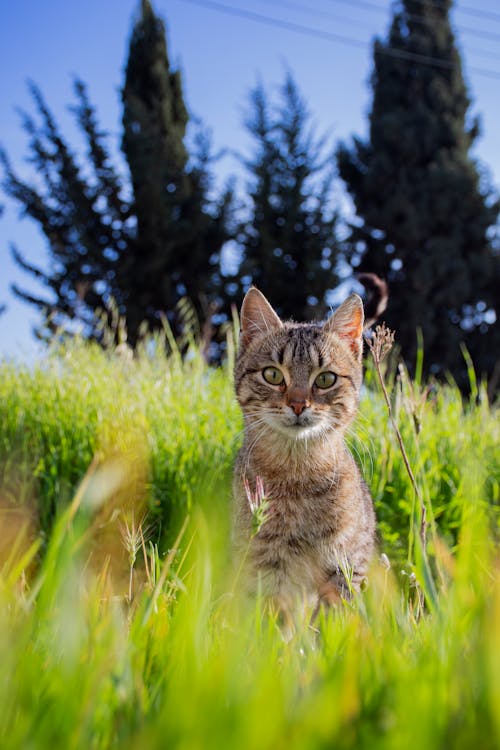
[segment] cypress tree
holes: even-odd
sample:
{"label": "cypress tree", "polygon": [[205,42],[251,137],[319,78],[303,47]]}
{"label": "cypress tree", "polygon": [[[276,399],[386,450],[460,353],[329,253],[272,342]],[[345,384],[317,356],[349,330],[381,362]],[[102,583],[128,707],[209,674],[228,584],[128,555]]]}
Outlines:
{"label": "cypress tree", "polygon": [[171,70],[167,52],[164,22],[155,15],[149,0],[142,0],[141,13],[132,33],[123,92],[123,122],[124,132],[122,146],[130,171],[133,194],[132,212],[136,219],[134,251],[129,254],[124,271],[124,286],[127,291],[128,324],[135,330],[144,318],[154,327],[158,323],[158,311],[166,310],[175,327],[175,306],[181,298],[187,296],[193,303],[200,317],[210,314],[208,303],[216,298],[220,285],[219,265],[221,248],[228,238],[226,226],[231,197],[228,190],[216,204],[209,200],[211,155],[208,138],[202,134],[198,137],[196,151],[190,160],[185,144],[188,115],[183,98],[180,72]]}
{"label": "cypress tree", "polygon": [[338,249],[337,232],[338,218],[331,205],[333,175],[328,165],[330,158],[323,158],[325,141],[316,137],[310,123],[311,117],[292,77],[288,74],[280,92],[280,101],[271,106],[261,84],[251,92],[251,109],[245,125],[255,141],[254,155],[244,163],[250,174],[249,196],[250,200],[249,218],[240,228],[239,236],[242,252],[240,274],[244,289],[252,282],[269,298],[280,315],[304,320],[323,317],[328,308],[327,293],[337,284],[336,267]]}
{"label": "cypress tree", "polygon": [[376,40],[374,47],[373,101],[369,119],[369,140],[354,138],[351,146],[341,145],[337,153],[339,171],[354,201],[359,220],[352,228],[349,253],[353,264],[388,279],[391,299],[384,319],[395,329],[402,353],[410,366],[415,362],[418,327],[423,332],[426,372],[440,375],[449,370],[462,385],[466,385],[465,368],[460,346],[464,341],[481,373],[492,373],[498,349],[498,328],[493,328],[499,276],[498,257],[489,239],[499,216],[499,201],[483,178],[469,150],[479,134],[478,123],[468,115],[470,101],[462,74],[461,61],[450,23],[451,0],[427,3],[416,0],[400,0],[396,5],[387,41]]}

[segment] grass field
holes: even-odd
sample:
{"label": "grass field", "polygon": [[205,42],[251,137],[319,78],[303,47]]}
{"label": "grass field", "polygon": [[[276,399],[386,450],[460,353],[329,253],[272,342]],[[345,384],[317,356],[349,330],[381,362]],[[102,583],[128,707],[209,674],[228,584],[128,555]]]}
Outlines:
{"label": "grass field", "polygon": [[432,388],[387,374],[394,412],[427,514],[425,546],[420,537],[421,512],[372,369],[368,370],[360,417],[349,439],[376,501],[382,562],[375,560],[366,592],[320,621],[317,633],[304,624],[288,644],[258,601],[249,606],[238,600],[238,572],[232,569],[228,542],[231,466],[241,438],[242,424],[233,396],[229,369],[210,370],[194,348],[183,361],[176,353],[167,359],[152,341],[137,359],[76,342],[52,353],[34,369],[7,362],[0,364],[0,746],[6,748],[218,748],[371,748],[463,748],[500,748],[500,568],[498,550],[500,489],[499,419],[473,380],[472,397],[465,403],[453,385]]}

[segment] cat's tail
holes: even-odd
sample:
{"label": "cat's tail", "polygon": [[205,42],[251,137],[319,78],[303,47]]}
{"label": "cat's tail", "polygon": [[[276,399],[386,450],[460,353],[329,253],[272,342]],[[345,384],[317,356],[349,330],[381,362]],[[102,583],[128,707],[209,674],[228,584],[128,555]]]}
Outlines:
{"label": "cat's tail", "polygon": [[365,322],[364,325],[365,330],[371,327],[383,313],[387,306],[389,293],[387,283],[377,275],[373,273],[361,273],[357,275],[357,279],[365,288],[367,292],[367,297],[364,301]]}

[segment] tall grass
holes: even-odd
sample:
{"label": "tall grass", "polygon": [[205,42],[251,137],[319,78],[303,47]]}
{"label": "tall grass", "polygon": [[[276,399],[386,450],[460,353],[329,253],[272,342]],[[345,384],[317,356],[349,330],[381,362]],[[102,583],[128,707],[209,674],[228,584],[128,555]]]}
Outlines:
{"label": "tall grass", "polygon": [[187,358],[165,357],[153,343],[136,359],[76,342],[57,351],[33,369],[5,362],[0,367],[0,748],[333,748],[500,748],[500,572],[497,545],[500,472],[498,414],[478,392],[466,404],[453,386],[432,389],[390,374],[394,412],[427,511],[428,547],[435,601],[422,605],[428,589],[418,552],[418,508],[384,404],[369,370],[359,420],[349,440],[376,500],[381,550],[390,562],[374,561],[367,591],[320,621],[317,633],[304,624],[286,644],[275,621],[263,613],[261,602],[239,602],[237,579],[227,548],[231,465],[240,439],[241,425],[228,370],[210,370],[194,348]]}
{"label": "tall grass", "polygon": [[104,353],[99,347],[75,341],[57,350],[33,369],[3,362],[0,371],[0,464],[3,475],[3,486],[13,503],[25,502],[28,493],[37,505],[43,533],[49,531],[59,511],[67,505],[94,457],[101,462],[115,458],[126,464],[128,484],[125,502],[137,505],[155,522],[167,527],[172,513],[186,513],[199,489],[206,490],[230,471],[240,424],[227,369],[209,370],[196,350],[184,361],[176,354],[167,359],[159,342],[151,341],[135,361],[127,349]]}

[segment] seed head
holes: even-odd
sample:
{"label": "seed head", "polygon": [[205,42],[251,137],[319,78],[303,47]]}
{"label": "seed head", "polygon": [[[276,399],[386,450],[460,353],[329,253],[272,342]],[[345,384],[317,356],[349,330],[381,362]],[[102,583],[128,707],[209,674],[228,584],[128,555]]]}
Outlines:
{"label": "seed head", "polygon": [[383,361],[392,348],[394,341],[395,333],[384,324],[382,324],[377,326],[373,335],[368,341],[368,345],[376,363],[379,364]]}
{"label": "seed head", "polygon": [[263,484],[262,478],[257,475],[255,482],[255,492],[252,492],[247,477],[243,478],[245,491],[252,515],[252,537],[256,535],[267,520],[269,516],[270,506],[270,501],[266,496]]}

